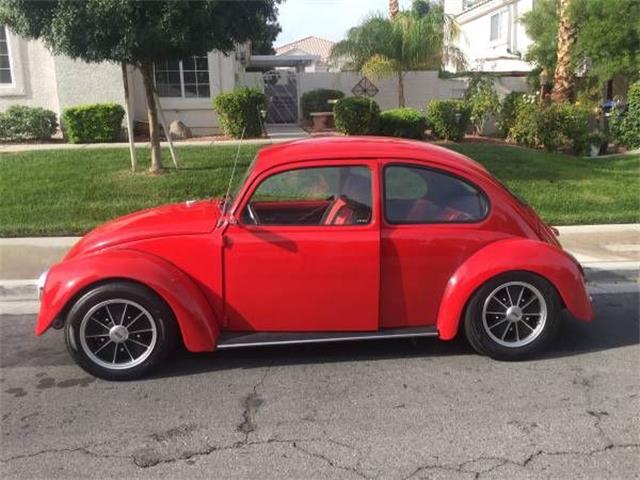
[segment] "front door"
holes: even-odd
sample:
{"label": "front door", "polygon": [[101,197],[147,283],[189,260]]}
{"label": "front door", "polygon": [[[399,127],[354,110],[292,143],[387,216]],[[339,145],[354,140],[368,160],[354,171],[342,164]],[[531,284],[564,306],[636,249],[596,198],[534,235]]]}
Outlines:
{"label": "front door", "polygon": [[363,161],[351,162],[324,162],[316,165],[312,162],[301,163],[258,177],[249,189],[236,214],[237,223],[229,226],[225,234],[224,275],[225,279],[226,329],[233,331],[375,331],[379,325],[380,246],[379,215],[377,208],[378,189],[371,186],[378,180],[374,162]]}

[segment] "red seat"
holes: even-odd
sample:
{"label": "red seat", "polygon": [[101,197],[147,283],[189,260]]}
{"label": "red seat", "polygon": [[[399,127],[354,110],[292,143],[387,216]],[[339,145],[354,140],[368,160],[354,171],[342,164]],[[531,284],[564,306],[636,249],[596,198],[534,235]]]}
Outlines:
{"label": "red seat", "polygon": [[355,223],[355,210],[349,204],[345,198],[341,196],[331,204],[325,213],[321,224],[328,225],[347,225]]}

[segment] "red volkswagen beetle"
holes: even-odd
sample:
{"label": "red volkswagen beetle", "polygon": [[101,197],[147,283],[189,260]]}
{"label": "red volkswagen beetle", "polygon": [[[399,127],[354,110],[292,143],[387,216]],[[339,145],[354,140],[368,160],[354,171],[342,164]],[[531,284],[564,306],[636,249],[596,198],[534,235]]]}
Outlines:
{"label": "red volkswagen beetle", "polygon": [[259,345],[431,336],[450,341],[462,330],[476,351],[498,359],[513,360],[527,358],[547,345],[557,330],[563,308],[582,321],[593,319],[581,265],[561,248],[551,228],[477,163],[457,153],[429,144],[385,138],[357,137],[302,140],[261,149],[235,196],[226,199],[190,202],[145,210],[111,221],[88,234],[40,279],[42,303],[35,330],[39,336],[50,327],[64,328],[68,350],[80,366],[95,375],[116,381],[144,375],[163,361],[180,339],[192,353]]}

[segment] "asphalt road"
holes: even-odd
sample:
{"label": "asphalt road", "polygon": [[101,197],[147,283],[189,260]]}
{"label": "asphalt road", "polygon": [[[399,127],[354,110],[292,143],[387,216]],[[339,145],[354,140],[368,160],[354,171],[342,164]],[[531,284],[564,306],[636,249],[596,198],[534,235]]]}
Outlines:
{"label": "asphalt road", "polygon": [[61,332],[50,332],[40,339],[32,336],[33,316],[0,316],[0,394],[1,432],[0,475],[4,478],[240,478],[244,479],[371,478],[397,479],[420,478],[472,479],[477,478],[574,478],[621,479],[640,478],[640,343],[638,294],[599,295],[595,297],[598,319],[588,326],[568,318],[555,345],[542,359],[518,363],[502,363],[474,355],[464,341],[446,343],[431,339],[240,350],[199,356],[180,352],[152,378],[132,383],[111,383],[91,378],[73,364],[65,350]]}

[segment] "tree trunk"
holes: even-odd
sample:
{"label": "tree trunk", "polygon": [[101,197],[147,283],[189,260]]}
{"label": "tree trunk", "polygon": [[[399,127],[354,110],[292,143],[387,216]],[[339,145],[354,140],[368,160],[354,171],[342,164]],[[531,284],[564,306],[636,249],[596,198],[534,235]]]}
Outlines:
{"label": "tree trunk", "polygon": [[559,11],[559,21],[557,41],[557,60],[554,78],[554,85],[551,94],[551,99],[555,102],[568,102],[572,100],[575,88],[575,77],[572,71],[571,60],[572,47],[575,41],[576,35],[575,29],[571,22],[569,8],[571,0],[560,0]]}
{"label": "tree trunk", "polygon": [[141,64],[141,70],[144,86],[148,112],[149,130],[151,150],[151,163],[149,171],[152,173],[161,173],[163,169],[160,142],[158,115],[154,94],[153,65],[149,63]]}
{"label": "tree trunk", "polygon": [[402,72],[398,72],[398,99],[399,107],[405,107],[404,85],[404,73]]}
{"label": "tree trunk", "polygon": [[125,110],[127,126],[127,131],[129,144],[131,163],[132,172],[135,172],[137,167],[137,162],[135,150],[133,126],[133,120],[130,107],[130,96],[128,76],[126,63],[122,61],[121,66],[122,71],[125,100]]}
{"label": "tree trunk", "polygon": [[395,17],[399,12],[399,4],[398,0],[389,0],[388,5],[389,15],[390,19],[394,19]]}

